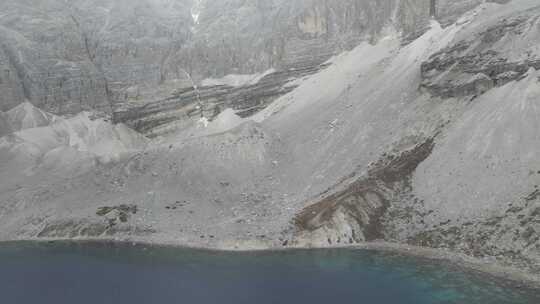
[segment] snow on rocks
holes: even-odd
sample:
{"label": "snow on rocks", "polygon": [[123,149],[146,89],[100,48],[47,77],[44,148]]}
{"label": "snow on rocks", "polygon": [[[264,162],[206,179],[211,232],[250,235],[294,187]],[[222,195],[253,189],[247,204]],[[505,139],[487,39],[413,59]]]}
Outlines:
{"label": "snow on rocks", "polygon": [[225,76],[221,78],[210,78],[204,79],[201,83],[202,86],[221,86],[221,85],[234,87],[238,87],[257,84],[261,79],[270,74],[275,73],[275,69],[270,69],[264,72],[253,74],[230,74]]}
{"label": "snow on rocks", "polygon": [[204,132],[204,135],[208,135],[213,134],[225,132],[237,127],[244,122],[244,119],[237,115],[233,109],[228,108],[222,112],[210,122],[208,123]]}

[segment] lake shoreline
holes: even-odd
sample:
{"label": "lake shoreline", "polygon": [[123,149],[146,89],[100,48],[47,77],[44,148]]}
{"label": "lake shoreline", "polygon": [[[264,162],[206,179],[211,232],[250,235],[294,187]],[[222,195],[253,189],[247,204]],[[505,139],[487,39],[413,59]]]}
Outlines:
{"label": "lake shoreline", "polygon": [[251,244],[247,246],[196,246],[166,241],[161,242],[134,238],[119,239],[109,238],[87,238],[81,239],[59,238],[27,238],[12,240],[0,240],[0,244],[31,243],[48,243],[99,244],[160,248],[166,247],[171,248],[198,250],[212,252],[236,252],[240,253],[277,252],[308,250],[325,250],[342,249],[355,250],[378,251],[446,263],[450,267],[459,269],[465,272],[471,272],[492,277],[494,279],[507,281],[515,284],[516,288],[522,288],[540,290],[540,274],[529,273],[515,268],[505,266],[466,255],[445,250],[414,246],[404,244],[385,242],[373,242],[348,245],[320,247],[292,246],[285,247],[261,246],[255,246]]}

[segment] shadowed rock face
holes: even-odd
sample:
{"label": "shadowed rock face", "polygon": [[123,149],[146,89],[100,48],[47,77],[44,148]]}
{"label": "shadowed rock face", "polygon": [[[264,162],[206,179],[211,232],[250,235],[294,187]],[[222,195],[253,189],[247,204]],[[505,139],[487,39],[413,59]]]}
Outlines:
{"label": "shadowed rock face", "polygon": [[[93,106],[106,102],[103,79],[84,58],[84,49],[81,43],[79,34],[74,28],[67,17],[54,13],[58,6],[51,1],[43,1],[41,6],[27,1],[3,1],[0,5],[3,14],[0,23],[0,64],[4,80],[0,83],[0,89],[8,94],[2,94],[0,101],[2,107],[6,110],[22,102],[26,99],[41,107],[51,111],[64,113],[81,111],[80,108],[68,110],[73,104],[83,98],[86,105]],[[92,98],[84,98],[85,94]]]}
{"label": "shadowed rock face", "polygon": [[13,56],[0,44],[0,90],[2,93],[0,99],[0,111],[7,111],[21,103],[25,98],[25,93],[22,85],[22,79],[20,79],[21,74],[19,70],[15,69],[15,64],[12,60]]}
{"label": "shadowed rock face", "polygon": [[12,129],[9,123],[9,121],[7,115],[0,111],[0,137],[11,133],[12,131]]}
{"label": "shadowed rock face", "polygon": [[190,12],[191,0],[159,1],[137,0],[133,1],[83,0],[68,1],[52,0],[33,0],[13,1],[0,2],[0,70],[1,107],[6,110],[26,100],[43,109],[58,114],[71,114],[90,109],[95,109],[111,113],[112,104],[118,91],[135,84],[145,84],[156,86],[164,79],[164,61],[171,50],[182,45],[190,34],[192,19]]}

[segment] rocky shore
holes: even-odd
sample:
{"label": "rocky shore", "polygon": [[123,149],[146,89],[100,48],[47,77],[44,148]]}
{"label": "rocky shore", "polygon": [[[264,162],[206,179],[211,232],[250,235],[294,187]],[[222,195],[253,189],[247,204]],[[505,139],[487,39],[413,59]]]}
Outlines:
{"label": "rocky shore", "polygon": [[393,253],[398,255],[409,256],[445,262],[447,267],[451,268],[455,268],[465,272],[473,271],[485,276],[488,276],[495,280],[511,281],[519,288],[540,289],[540,278],[537,274],[524,272],[514,268],[505,267],[492,262],[449,251],[380,241],[370,242],[352,245],[336,245],[328,247],[311,247],[293,246],[285,248],[281,247],[276,247],[260,242],[247,242],[243,244],[236,242],[230,242],[231,245],[209,246],[203,243],[199,244],[186,244],[176,243],[173,241],[126,237],[128,238],[105,238],[69,239],[43,238],[12,240],[8,241],[0,240],[0,247],[3,243],[26,242],[37,242],[53,244],[57,242],[63,243],[68,242],[74,242],[82,244],[89,243],[108,243],[122,245],[131,245],[137,248],[143,247],[166,247],[216,251],[235,252],[276,251],[301,250],[340,249],[347,250],[363,250]]}

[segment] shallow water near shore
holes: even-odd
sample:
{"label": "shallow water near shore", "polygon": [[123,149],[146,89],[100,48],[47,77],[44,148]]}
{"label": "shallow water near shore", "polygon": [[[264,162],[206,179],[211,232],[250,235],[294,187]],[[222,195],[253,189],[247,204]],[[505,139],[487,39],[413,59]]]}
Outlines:
{"label": "shallow water near shore", "polygon": [[71,303],[115,303],[119,304],[152,303],[330,303],[424,304],[439,303],[525,303],[535,304],[540,303],[540,291],[523,288],[512,282],[458,268],[443,262],[377,251],[342,249],[244,253],[216,252],[186,249],[105,243],[25,243],[0,243],[0,302],[21,304],[32,303],[48,304]]}

